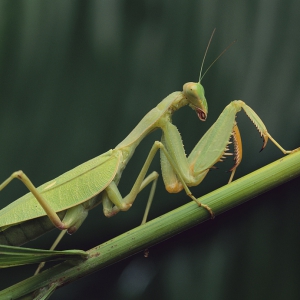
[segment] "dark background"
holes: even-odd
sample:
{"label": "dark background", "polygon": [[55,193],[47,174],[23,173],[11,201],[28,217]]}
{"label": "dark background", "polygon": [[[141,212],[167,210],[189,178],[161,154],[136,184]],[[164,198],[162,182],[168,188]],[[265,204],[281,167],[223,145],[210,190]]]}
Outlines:
{"label": "dark background", "polygon": [[[296,0],[235,0],[177,1],[157,0],[115,1],[27,1],[0,1],[0,181],[4,180],[14,171],[22,169],[37,186],[90,159],[114,147],[126,136],[145,114],[171,92],[182,89],[184,82],[197,81],[204,51],[213,28],[217,30],[207,56],[206,68],[232,40],[239,40],[209,71],[203,80],[209,107],[208,121],[203,124],[189,108],[182,108],[173,118],[181,133],[188,153],[229,102],[235,99],[242,99],[258,113],[275,139],[286,149],[299,148],[300,76],[300,2]],[[151,248],[148,260],[138,254],[56,291],[52,299],[178,299],[299,299],[300,260],[299,227],[299,178],[209,221]],[[88,249],[139,225],[148,193],[149,188],[138,197],[133,209],[109,219],[105,218],[100,207],[96,208],[75,235],[66,237],[58,249]],[[244,159],[236,174],[238,178],[281,157],[281,152],[271,143],[259,154],[262,142],[256,130],[244,113],[239,113],[238,120],[244,144]],[[119,187],[123,196],[129,191],[155,139],[161,138],[158,130],[146,138],[140,145],[124,173]],[[189,201],[184,193],[168,195],[160,178],[150,218],[159,216]],[[192,189],[195,196],[200,196],[227,183],[229,175],[224,172],[232,166],[231,160],[217,171],[211,172],[200,186]],[[32,275],[35,266],[1,270],[1,289]],[[1,208],[28,191],[20,182],[15,181],[1,192]],[[49,248],[58,231],[26,245],[39,248]],[[158,156],[150,169],[160,171]]]}

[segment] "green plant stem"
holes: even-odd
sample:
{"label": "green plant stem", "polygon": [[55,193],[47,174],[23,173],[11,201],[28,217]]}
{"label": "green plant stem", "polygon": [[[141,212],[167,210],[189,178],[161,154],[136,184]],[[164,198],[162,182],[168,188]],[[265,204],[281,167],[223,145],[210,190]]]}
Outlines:
{"label": "green plant stem", "polygon": [[[66,261],[35,276],[31,277],[0,292],[0,299],[16,299],[21,296],[26,295],[34,291],[43,287],[50,288],[54,286],[61,286],[101,269],[109,265],[147,248],[206,220],[211,219],[206,209],[199,208],[193,200],[187,204],[180,207],[143,225],[133,229],[88,251],[89,257],[87,260],[77,263],[70,261]],[[252,198],[300,175],[300,150],[280,159],[268,165],[210,193],[200,198],[199,201],[206,204],[214,211],[215,215],[222,213]]]}

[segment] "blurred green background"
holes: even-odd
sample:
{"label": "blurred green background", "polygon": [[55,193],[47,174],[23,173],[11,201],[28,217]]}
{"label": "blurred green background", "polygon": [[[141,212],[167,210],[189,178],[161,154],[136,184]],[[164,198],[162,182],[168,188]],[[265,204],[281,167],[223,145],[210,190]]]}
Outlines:
{"label": "blurred green background", "polygon": [[[1,0],[0,5],[0,143],[0,181],[4,180],[14,171],[23,169],[35,185],[39,185],[88,160],[116,146],[132,129],[146,113],[171,92],[182,89],[184,82],[197,81],[204,51],[213,28],[217,30],[207,56],[206,68],[233,39],[239,40],[209,71],[203,80],[209,107],[208,120],[202,124],[190,108],[181,109],[174,117],[174,122],[181,131],[187,154],[231,100],[242,99],[258,113],[275,139],[287,150],[300,146],[300,67],[300,2],[295,0],[229,0],[183,1],[153,0],[119,1],[115,0],[89,1],[9,1]],[[142,254],[138,254],[56,291],[51,299],[181,299],[300,299],[299,223],[299,178],[241,206],[151,248],[149,258],[144,259]],[[58,249],[88,249],[139,225],[148,195],[147,189],[139,196],[132,209],[109,219],[105,218],[100,207],[96,208],[75,235],[66,237]],[[283,156],[271,142],[260,154],[262,142],[256,130],[243,112],[237,118],[243,139],[244,149],[243,161],[236,174],[238,178]],[[157,131],[146,138],[138,148],[124,173],[119,187],[123,196],[129,191],[153,143],[161,134]],[[184,193],[168,195],[160,178],[150,218],[159,216],[189,201]],[[229,160],[228,164],[218,165],[220,169],[210,173],[200,186],[191,189],[196,197],[226,184],[229,175],[225,172],[233,163]],[[2,289],[33,274],[35,266],[1,270],[0,289]],[[1,193],[1,208],[28,191],[20,182],[15,181]],[[54,231],[26,246],[49,248],[58,231]],[[160,171],[158,156],[150,169]]]}

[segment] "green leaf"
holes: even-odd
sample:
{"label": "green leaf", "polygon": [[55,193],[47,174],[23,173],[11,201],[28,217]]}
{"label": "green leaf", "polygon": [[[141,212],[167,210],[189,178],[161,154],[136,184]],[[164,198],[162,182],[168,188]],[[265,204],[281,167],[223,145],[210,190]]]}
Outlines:
{"label": "green leaf", "polygon": [[[35,296],[34,300],[46,300],[50,298],[50,297],[55,291],[58,285],[59,284],[52,284],[48,287],[44,288],[39,291],[38,295],[35,295]],[[30,295],[29,298],[30,300]]]}
{"label": "green leaf", "polygon": [[37,263],[54,260],[72,260],[85,259],[88,254],[81,250],[70,250],[62,251],[44,250],[27,248],[10,246],[0,245],[0,268],[5,268],[23,265]]}

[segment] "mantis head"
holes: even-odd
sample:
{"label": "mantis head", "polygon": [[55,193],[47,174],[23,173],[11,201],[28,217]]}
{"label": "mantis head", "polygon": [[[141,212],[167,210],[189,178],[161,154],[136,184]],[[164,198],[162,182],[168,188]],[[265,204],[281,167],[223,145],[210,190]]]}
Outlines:
{"label": "mantis head", "polygon": [[184,84],[183,89],[183,93],[187,99],[191,108],[195,110],[198,116],[201,121],[205,121],[207,117],[208,109],[208,107],[206,99],[204,93],[204,89],[200,82],[196,83],[192,82],[189,82]]}
{"label": "mantis head", "polygon": [[208,109],[208,107],[206,99],[204,93],[204,89],[200,82],[203,78],[206,73],[219,58],[236,42],[236,40],[234,41],[228,46],[223,51],[210,65],[206,70],[202,76],[202,71],[206,55],[215,31],[215,29],[214,29],[211,36],[206,49],[202,62],[200,70],[199,80],[197,83],[191,82],[184,84],[183,89],[183,93],[184,95],[187,99],[191,108],[195,110],[198,116],[201,121],[205,121],[207,117]]}

